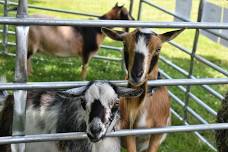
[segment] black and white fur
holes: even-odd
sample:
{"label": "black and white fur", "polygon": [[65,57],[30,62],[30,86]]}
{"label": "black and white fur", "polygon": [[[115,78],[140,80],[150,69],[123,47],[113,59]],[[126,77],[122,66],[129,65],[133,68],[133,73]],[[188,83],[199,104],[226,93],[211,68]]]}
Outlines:
{"label": "black and white fur", "polygon": [[[83,87],[60,92],[54,91],[32,91],[28,92],[26,119],[26,134],[42,134],[55,133],[78,132],[87,132],[89,139],[66,141],[31,143],[26,143],[26,151],[29,152],[98,152],[120,152],[120,142],[118,138],[103,138],[106,132],[109,127],[112,115],[118,106],[119,96],[136,96],[141,94],[142,90],[137,90],[117,87],[109,82],[103,81],[94,81]],[[9,110],[9,106],[13,106],[12,102],[6,101],[3,111],[8,109],[7,115],[10,115]],[[4,123],[0,128],[11,128],[11,126],[4,126]],[[0,136],[2,136],[1,131],[0,132]]]}

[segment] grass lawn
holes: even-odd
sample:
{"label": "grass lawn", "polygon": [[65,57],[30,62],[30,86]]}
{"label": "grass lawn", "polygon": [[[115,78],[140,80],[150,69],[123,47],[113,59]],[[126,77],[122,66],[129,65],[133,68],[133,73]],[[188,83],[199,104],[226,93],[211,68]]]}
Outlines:
{"label": "grass lawn", "polygon": [[[75,81],[80,80],[80,58],[61,58],[38,54],[33,59],[33,75],[29,76],[29,81]],[[93,14],[102,14],[110,9],[117,1],[95,0],[54,0],[30,0],[30,4],[47,7],[92,13]],[[159,152],[213,152],[192,133],[174,133],[169,135],[166,141],[162,145]],[[228,49],[210,40],[202,35],[200,35],[197,54],[202,56],[225,69],[228,70]],[[124,79],[124,73],[121,68],[121,64],[116,62],[102,61],[93,59],[90,64],[87,80],[101,79],[114,80]],[[184,53],[168,44],[164,44],[161,55],[170,60],[184,69],[188,71],[190,61],[190,57]],[[143,3],[142,20],[151,21],[172,21],[174,17],[172,17],[144,4]],[[13,57],[7,57],[0,55],[0,75],[6,75],[8,81],[14,81],[14,67],[15,61]],[[198,78],[208,77],[211,78],[223,78],[225,76],[197,61],[195,61],[193,74]],[[220,101],[199,86],[195,86],[190,90],[198,97],[216,110],[220,107]],[[191,50],[193,42],[194,34],[195,30],[186,30],[174,41]],[[214,117],[192,100],[188,101],[192,108],[210,123],[216,122]],[[59,13],[48,12],[44,11],[29,9],[29,14],[37,13],[42,14],[54,15],[60,18],[88,18],[75,15],[67,15]],[[186,78],[186,77],[160,61],[160,68],[174,78]],[[175,8],[175,0],[164,1],[158,0],[153,0],[153,2],[173,12]],[[103,49],[100,49],[99,54],[112,57],[121,57],[121,54],[117,52]],[[223,95],[228,90],[228,85],[215,85],[211,86]],[[196,20],[197,11],[199,0],[193,0],[193,10],[191,16],[194,21]],[[184,94],[176,87],[169,87],[180,99],[184,100],[185,98]],[[228,8],[228,2],[224,0],[209,0],[217,5],[223,6]],[[173,101],[172,107],[179,113],[183,115],[183,108]],[[209,138],[212,144],[214,142],[214,135],[211,131],[202,133]],[[133,9],[133,16],[137,18],[138,6],[138,0],[136,0]],[[107,38],[106,37],[105,44],[120,46],[122,45]],[[182,123],[173,116],[172,125],[182,125]],[[193,124],[198,124],[200,123],[189,114],[189,121]],[[127,8],[129,5],[129,0],[117,0],[120,4],[124,4]],[[153,29],[159,33],[170,30],[171,29]],[[15,49],[13,46],[8,49],[14,53]],[[9,39],[14,41],[14,37],[10,35]],[[0,6],[0,16],[2,13],[2,6]],[[9,29],[14,29],[11,25]],[[3,48],[0,45],[0,50]]]}

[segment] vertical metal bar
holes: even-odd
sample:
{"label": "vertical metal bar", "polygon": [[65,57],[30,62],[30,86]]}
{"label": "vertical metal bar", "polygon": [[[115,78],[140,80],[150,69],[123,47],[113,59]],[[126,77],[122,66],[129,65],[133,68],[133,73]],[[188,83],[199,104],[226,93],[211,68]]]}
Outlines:
{"label": "vertical metal bar", "polygon": [[140,20],[141,18],[142,4],[142,0],[140,0],[139,3],[138,13],[137,20]]}
{"label": "vertical metal bar", "polygon": [[129,10],[129,14],[132,15],[133,10],[134,0],[130,0]]}
{"label": "vertical metal bar", "polygon": [[[192,76],[194,65],[194,61],[195,55],[198,45],[199,36],[200,32],[199,29],[196,29],[193,43],[193,48],[192,48],[190,64],[188,78],[191,78]],[[184,115],[184,119],[187,123],[188,119],[188,113],[187,109],[189,102],[189,93],[191,90],[191,85],[188,85],[186,88],[185,98]],[[205,2],[205,0],[200,0],[199,8],[198,9],[198,13],[197,22],[201,22],[203,11],[204,6]]]}
{"label": "vertical metal bar", "polygon": [[[27,41],[28,27],[26,26],[17,26],[16,29],[16,61],[15,76],[15,80],[16,82],[25,83],[27,80],[27,47],[28,39]],[[14,108],[13,123],[12,132],[13,136],[21,136],[25,135],[25,120],[26,108],[25,110],[26,105],[27,91],[22,90],[18,90],[14,92]],[[27,16],[27,0],[19,0],[18,8],[17,13],[17,18],[23,18]],[[12,152],[25,152],[25,144],[23,143],[21,144],[12,144],[11,147]]]}
{"label": "vertical metal bar", "polygon": [[[3,38],[2,42],[3,48],[3,54],[7,54],[8,50],[8,25],[3,25]],[[8,16],[8,0],[4,0],[4,7],[3,5],[4,9],[3,7],[4,13],[3,11],[3,16],[6,17]]]}

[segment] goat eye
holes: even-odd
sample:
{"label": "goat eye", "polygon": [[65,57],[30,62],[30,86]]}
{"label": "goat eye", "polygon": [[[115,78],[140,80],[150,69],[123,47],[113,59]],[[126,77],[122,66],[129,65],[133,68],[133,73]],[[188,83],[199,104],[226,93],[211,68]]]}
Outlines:
{"label": "goat eye", "polygon": [[119,106],[120,102],[119,98],[118,100],[117,98],[114,103],[114,106],[117,107]]}

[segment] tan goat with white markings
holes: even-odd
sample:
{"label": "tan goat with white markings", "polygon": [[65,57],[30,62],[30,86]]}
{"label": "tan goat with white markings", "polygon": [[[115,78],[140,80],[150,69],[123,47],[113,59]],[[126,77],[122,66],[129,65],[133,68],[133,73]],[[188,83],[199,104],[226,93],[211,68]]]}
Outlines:
{"label": "tan goat with white markings", "polygon": [[[158,70],[158,61],[161,47],[163,42],[171,40],[183,31],[183,29],[169,32],[162,34],[157,34],[148,29],[137,29],[129,33],[112,30],[103,27],[103,32],[105,33],[114,40],[123,41],[124,47],[124,55],[126,68],[128,72],[127,76],[128,82],[129,87],[136,88],[144,88],[144,93],[140,96],[136,98],[122,98],[121,100],[126,102],[120,102],[121,122],[121,129],[144,128],[152,128],[163,127],[167,126],[171,123],[170,102],[167,89],[165,86],[155,87],[149,87],[147,84],[147,80],[154,80],[158,79],[159,75]],[[156,135],[138,136],[128,136],[123,138],[123,144],[129,152],[157,152],[161,143],[165,138],[165,134],[154,134]]]}

